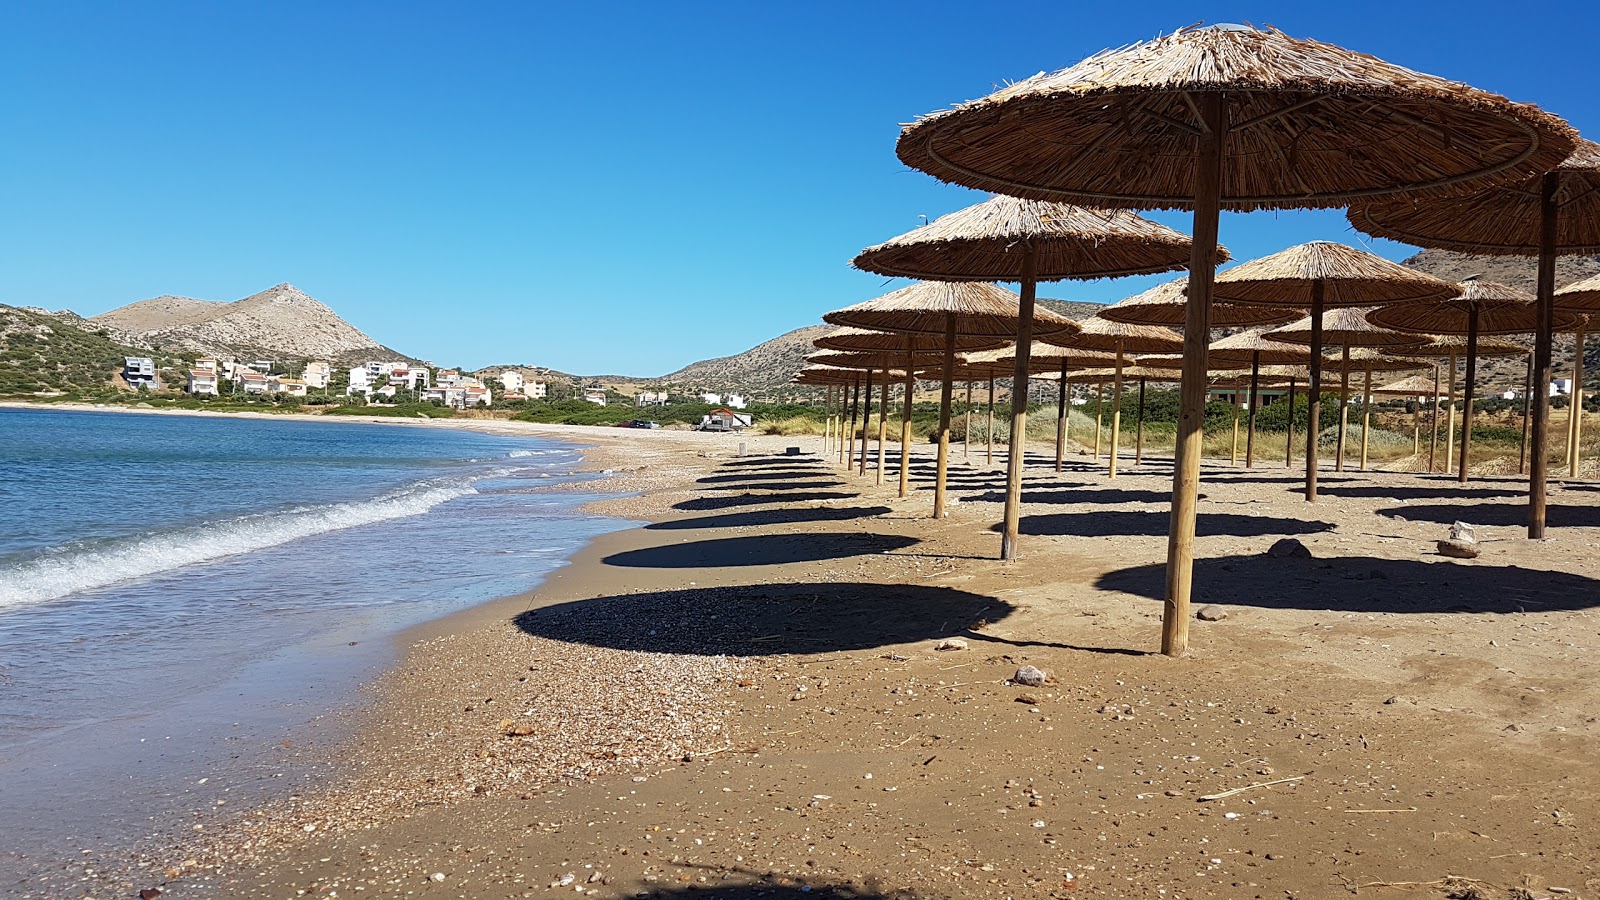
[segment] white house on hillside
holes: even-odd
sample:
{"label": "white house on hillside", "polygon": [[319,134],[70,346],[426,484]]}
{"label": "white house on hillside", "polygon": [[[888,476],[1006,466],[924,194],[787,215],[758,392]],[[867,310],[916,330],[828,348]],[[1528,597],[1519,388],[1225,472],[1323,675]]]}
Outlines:
{"label": "white house on hillside", "polygon": [[669,394],[665,391],[654,392],[648,391],[642,391],[635,395],[636,406],[644,406],[667,405],[669,401]]}
{"label": "white house on hillside", "polygon": [[313,361],[306,364],[302,378],[308,388],[319,389],[327,388],[331,380],[332,366],[328,361]]}
{"label": "white house on hillside", "polygon": [[216,396],[219,392],[219,377],[216,360],[211,358],[202,358],[195,361],[194,367],[189,370],[187,390],[190,394]]}
{"label": "white house on hillside", "polygon": [[366,395],[370,393],[373,385],[367,369],[363,367],[353,367],[349,369],[349,384],[346,391],[347,396],[358,394]]}
{"label": "white house on hillside", "polygon": [[526,383],[525,388],[525,393],[529,399],[543,399],[547,397],[547,387],[546,382],[539,380],[534,380]]}
{"label": "white house on hillside", "polygon": [[587,402],[602,406],[607,406],[607,400],[606,392],[600,388],[589,388],[584,390],[583,399]]}
{"label": "white house on hillside", "polygon": [[523,392],[525,385],[525,377],[521,372],[513,370],[506,370],[500,374],[499,379],[506,392]]}

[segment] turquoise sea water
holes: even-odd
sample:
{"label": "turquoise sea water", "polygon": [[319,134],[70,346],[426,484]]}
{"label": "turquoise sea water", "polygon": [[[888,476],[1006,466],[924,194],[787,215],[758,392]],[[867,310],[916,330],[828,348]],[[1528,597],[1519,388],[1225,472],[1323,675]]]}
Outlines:
{"label": "turquoise sea water", "polygon": [[350,689],[392,657],[388,637],[405,627],[465,606],[527,589],[593,536],[625,524],[577,511],[593,494],[550,488],[591,477],[575,473],[578,448],[554,442],[429,427],[0,409],[0,644],[0,821],[6,821],[12,869],[30,871],[83,844],[124,842],[171,827],[164,815],[180,810],[196,777],[232,779],[241,792],[269,793],[285,767],[270,756],[291,732],[350,700]]}

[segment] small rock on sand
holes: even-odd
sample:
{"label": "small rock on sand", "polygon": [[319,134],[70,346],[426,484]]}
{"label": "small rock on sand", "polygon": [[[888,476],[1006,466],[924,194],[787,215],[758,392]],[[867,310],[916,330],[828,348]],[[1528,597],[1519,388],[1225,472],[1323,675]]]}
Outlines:
{"label": "small rock on sand", "polygon": [[949,638],[942,640],[935,644],[934,650],[939,651],[963,651],[968,649],[968,644],[966,640],[958,638]]}
{"label": "small rock on sand", "polygon": [[1275,558],[1311,558],[1311,551],[1300,541],[1293,538],[1284,538],[1275,542],[1267,551],[1267,556]]}
{"label": "small rock on sand", "polygon": [[1014,683],[1031,687],[1036,687],[1044,685],[1046,681],[1046,673],[1033,666],[1022,666],[1017,670],[1012,679]]}
{"label": "small rock on sand", "polygon": [[1196,618],[1202,621],[1219,621],[1228,618],[1228,612],[1222,607],[1215,605],[1207,605],[1198,609],[1196,613]]}
{"label": "small rock on sand", "polygon": [[1480,552],[1475,540],[1470,542],[1450,539],[1437,541],[1437,550],[1439,554],[1448,557],[1464,559],[1474,559],[1478,557]]}

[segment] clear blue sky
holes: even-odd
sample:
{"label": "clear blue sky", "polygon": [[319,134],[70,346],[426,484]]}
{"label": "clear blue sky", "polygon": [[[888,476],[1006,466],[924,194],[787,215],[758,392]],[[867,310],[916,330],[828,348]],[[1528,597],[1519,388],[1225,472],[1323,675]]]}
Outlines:
{"label": "clear blue sky", "polygon": [[[0,302],[95,312],[166,293],[229,301],[288,280],[388,345],[447,364],[533,363],[581,373],[662,374],[696,359],[733,353],[897,285],[846,267],[855,251],[983,198],[904,168],[892,154],[899,123],[1037,72],[1197,21],[1265,23],[1546,106],[1589,134],[1600,133],[1592,52],[1600,12],[1589,2],[1135,3],[696,3],[84,2],[0,2]],[[1358,242],[1337,212],[1226,216],[1221,237],[1242,260],[1317,237]],[[1152,278],[1048,286],[1046,296],[1111,302],[1150,285]],[[1188,232],[1186,214],[1159,214],[1160,220]],[[1377,252],[1402,259],[1409,248],[1379,242]]]}

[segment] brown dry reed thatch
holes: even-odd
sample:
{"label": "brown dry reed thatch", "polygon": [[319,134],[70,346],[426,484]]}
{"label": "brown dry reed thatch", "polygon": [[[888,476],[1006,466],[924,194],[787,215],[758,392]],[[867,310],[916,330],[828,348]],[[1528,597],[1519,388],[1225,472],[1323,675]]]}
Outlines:
{"label": "brown dry reed thatch", "polygon": [[[874,299],[823,315],[827,323],[873,330],[945,334],[949,317],[954,317],[957,335],[1014,339],[1020,322],[1019,297],[996,284],[980,282],[940,282],[922,281]],[[1032,317],[1035,337],[1079,328],[1076,322],[1043,308],[1036,308]]]}
{"label": "brown dry reed thatch", "polygon": [[[1416,346],[1427,342],[1426,335],[1393,331],[1373,324],[1367,318],[1368,309],[1347,307],[1327,311],[1323,318],[1322,339],[1324,346],[1345,347],[1399,347]],[[1266,332],[1269,339],[1290,343],[1310,345],[1312,333],[1312,319],[1308,316],[1295,322]]]}
{"label": "brown dry reed thatch", "polygon": [[1600,274],[1579,281],[1557,290],[1554,294],[1554,304],[1557,309],[1582,313],[1591,313],[1600,312]]}
{"label": "brown dry reed thatch", "polygon": [[[1479,334],[1502,334],[1531,333],[1537,329],[1538,315],[1535,297],[1514,287],[1480,280],[1475,277],[1461,282],[1462,294],[1442,301],[1431,301],[1396,303],[1369,311],[1367,317],[1370,322],[1385,328],[1431,335],[1467,334],[1472,326],[1472,313],[1476,312],[1476,329]],[[1555,330],[1563,330],[1576,322],[1576,314],[1557,312],[1554,321]]]}
{"label": "brown dry reed thatch", "polygon": [[[1174,327],[1186,324],[1187,290],[1187,276],[1160,285],[1112,304],[1096,314],[1100,318],[1124,323]],[[1299,314],[1295,309],[1213,303],[1210,321],[1214,328],[1283,324],[1293,320]]]}
{"label": "brown dry reed thatch", "polygon": [[1080,329],[1077,333],[1065,333],[1042,338],[1047,343],[1111,353],[1120,350],[1124,353],[1156,353],[1183,350],[1183,335],[1166,327],[1124,323],[1095,316],[1079,321]]}
{"label": "brown dry reed thatch", "polygon": [[1375,395],[1443,399],[1449,395],[1443,388],[1436,389],[1433,379],[1429,376],[1421,375],[1413,375],[1406,378],[1372,389],[1371,393]]}
{"label": "brown dry reed thatch", "polygon": [[[1415,245],[1485,255],[1537,255],[1540,230],[1540,177],[1534,176],[1458,198],[1442,199],[1401,194],[1354,203],[1347,214],[1350,223],[1362,232]],[[1557,179],[1556,251],[1561,254],[1600,254],[1600,144],[1580,138],[1576,150],[1554,169]]]}
{"label": "brown dry reed thatch", "polygon": [[[1070,370],[1115,365],[1115,354],[1079,348],[1069,348],[1051,344],[1034,344],[1030,353],[1030,373],[1035,374],[1059,373],[1064,362]],[[1007,377],[1013,372],[1016,349],[1012,346],[999,350],[965,354],[967,365],[978,367],[993,367]]]}
{"label": "brown dry reed thatch", "polygon": [[1208,367],[1220,368],[1249,367],[1254,363],[1262,366],[1295,365],[1310,364],[1310,347],[1274,340],[1266,336],[1267,328],[1257,328],[1240,332],[1211,343],[1208,352]]}
{"label": "brown dry reed thatch", "polygon": [[[858,269],[884,275],[948,281],[984,280],[1017,281],[1022,275],[1024,251],[1031,246],[1035,251],[1036,281],[1114,277],[1171,271],[1186,268],[1192,249],[1188,236],[1125,210],[1092,209],[1068,204],[997,196],[949,214],[860,253],[851,264]],[[1222,259],[1228,258],[1225,248],[1218,247]]]}
{"label": "brown dry reed thatch", "polygon": [[1352,199],[1410,189],[1432,196],[1459,194],[1551,170],[1573,151],[1577,135],[1563,120],[1536,107],[1322,42],[1292,38],[1272,29],[1216,26],[1186,28],[1165,36],[1095,55],[1063,71],[1040,74],[904,127],[895,151],[903,162],[943,180],[1020,197],[1135,209],[1189,208],[1196,194],[1194,153],[1199,117],[1195,94],[1222,94],[1229,127],[1221,190],[1223,209],[1242,210],[1344,206]]}
{"label": "brown dry reed thatch", "polygon": [[[1432,359],[1452,356],[1465,357],[1467,353],[1467,338],[1462,335],[1431,335],[1428,343],[1414,347],[1393,348],[1387,355],[1416,359]],[[1531,352],[1531,348],[1509,341],[1484,336],[1477,339],[1477,356],[1509,357],[1524,356]]]}
{"label": "brown dry reed thatch", "polygon": [[[814,346],[820,349],[849,352],[896,351],[943,351],[945,347],[945,335],[913,332],[888,332],[846,327],[837,329],[813,341]],[[996,349],[1008,345],[1004,339],[957,335],[954,348],[959,351]]]}
{"label": "brown dry reed thatch", "polygon": [[[905,368],[908,355],[903,351],[865,351],[849,352],[828,350],[806,356],[806,362],[839,368],[863,370],[867,369],[880,370],[896,367]],[[920,351],[912,354],[912,366],[934,364],[942,361],[944,354],[940,352]]]}
{"label": "brown dry reed thatch", "polygon": [[1315,288],[1320,282],[1325,308],[1372,306],[1411,300],[1439,300],[1460,294],[1460,288],[1448,282],[1347,245],[1325,241],[1311,241],[1216,273],[1214,297],[1236,303],[1287,306],[1305,309],[1311,306]]}

